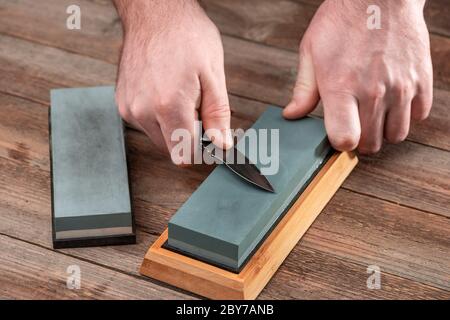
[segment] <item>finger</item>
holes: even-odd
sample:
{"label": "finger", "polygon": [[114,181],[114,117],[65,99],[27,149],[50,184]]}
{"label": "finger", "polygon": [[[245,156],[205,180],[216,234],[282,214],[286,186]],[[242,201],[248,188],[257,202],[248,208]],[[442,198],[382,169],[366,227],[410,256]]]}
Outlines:
{"label": "finger", "polygon": [[142,131],[146,134],[159,151],[165,154],[169,152],[166,142],[162,134],[161,128],[155,119],[150,121],[145,121],[140,124],[141,130]]}
{"label": "finger", "polygon": [[157,120],[161,129],[162,135],[173,162],[177,165],[188,165],[193,163],[193,158],[197,133],[195,129],[195,122],[196,114],[194,101],[191,105],[186,105],[187,101],[182,104],[178,103],[168,106],[162,106],[157,108]]}
{"label": "finger", "polygon": [[419,86],[417,93],[412,102],[411,109],[411,116],[413,120],[420,121],[424,120],[428,117],[432,107],[433,96],[433,92],[432,85],[428,84],[423,86]]}
{"label": "finger", "polygon": [[383,143],[383,138],[385,118],[386,115],[385,110],[386,110],[383,97],[371,100],[367,100],[362,103],[359,108],[359,112],[361,124],[361,136],[358,148],[358,151],[363,154],[374,154],[380,151]]}
{"label": "finger", "polygon": [[398,91],[390,102],[386,116],[385,122],[384,135],[385,139],[390,143],[399,143],[405,140],[409,133],[410,127],[412,94],[408,93],[403,90],[398,90]]}
{"label": "finger", "polygon": [[325,125],[329,140],[332,145],[336,150],[343,151],[349,151],[353,150],[358,146],[361,130],[358,112],[358,102],[356,98],[350,94],[336,93],[326,93],[322,95],[322,100],[324,107],[324,117]]}
{"label": "finger", "polygon": [[312,58],[308,50],[301,47],[300,49],[297,79],[294,89],[291,101],[285,108],[283,111],[283,116],[288,119],[293,119],[300,118],[305,116],[315,109],[319,99],[319,95],[315,75]]}
{"label": "finger", "polygon": [[132,119],[133,125],[141,131],[144,132],[157,148],[161,152],[166,154],[168,151],[166,144],[161,132],[161,129],[158,124],[155,117],[150,114],[147,110],[149,110],[151,106],[143,107],[135,105],[129,109],[129,119]]}
{"label": "finger", "polygon": [[148,110],[150,110],[150,106],[145,105],[140,99],[136,99],[134,105],[128,106],[123,105],[118,103],[119,113],[124,121],[128,124],[133,128],[145,133],[153,143],[158,150],[163,153],[167,153],[167,149],[166,144],[162,136],[160,128],[155,118],[151,114]]}
{"label": "finger", "polygon": [[125,104],[120,101],[122,100],[118,98],[117,93],[116,95],[116,103],[118,107],[118,111],[121,117],[126,124],[128,126],[134,129],[144,132],[143,128],[139,125],[138,121],[134,118],[131,112],[129,107]]}
{"label": "finger", "polygon": [[202,100],[200,113],[204,128],[207,133],[216,132],[214,135],[209,137],[213,142],[217,146],[224,149],[230,149],[233,145],[233,141],[230,129],[231,114],[226,86],[224,73],[220,72],[220,74],[204,73],[201,78],[202,94]]}

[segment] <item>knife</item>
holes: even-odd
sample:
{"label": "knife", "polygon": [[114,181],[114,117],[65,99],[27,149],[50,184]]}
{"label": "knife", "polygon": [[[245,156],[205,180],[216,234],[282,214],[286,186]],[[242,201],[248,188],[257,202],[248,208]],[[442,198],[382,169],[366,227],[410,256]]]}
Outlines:
{"label": "knife", "polygon": [[207,152],[212,158],[216,159],[223,164],[234,173],[246,181],[264,190],[274,193],[274,189],[268,180],[260,171],[258,167],[254,164],[243,154],[235,147],[221,153],[223,154],[216,154],[216,148],[212,141],[202,135],[201,141],[202,149],[207,151]]}

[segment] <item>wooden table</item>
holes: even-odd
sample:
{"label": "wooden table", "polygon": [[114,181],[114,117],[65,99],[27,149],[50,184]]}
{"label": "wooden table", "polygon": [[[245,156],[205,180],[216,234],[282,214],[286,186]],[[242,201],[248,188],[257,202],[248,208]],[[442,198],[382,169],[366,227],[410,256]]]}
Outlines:
{"label": "wooden table", "polygon": [[[0,298],[19,298],[174,299],[199,298],[139,275],[137,270],[148,247],[164,229],[169,219],[212,169],[202,166],[186,169],[174,167],[166,156],[156,153],[146,136],[132,130],[128,131],[129,156],[138,236],[138,245],[112,247],[52,250],[51,239],[50,173],[48,145],[48,124],[49,90],[58,87],[94,86],[114,83],[122,37],[120,22],[110,0],[78,0],[82,13],[82,30],[66,30],[66,8],[73,0],[0,0]],[[407,142],[395,146],[388,145],[376,156],[362,158],[360,164],[289,256],[261,295],[263,299],[390,298],[398,299],[429,298],[450,299],[450,33],[448,0],[429,1],[426,14],[430,30],[435,72],[435,102],[429,121],[414,126]],[[298,41],[320,2],[316,0],[253,0],[239,1],[204,0],[203,4],[222,32],[225,51],[227,79],[233,110],[233,127],[248,127],[268,104],[285,105],[289,100],[296,73]],[[66,289],[67,267],[77,265],[81,270],[81,288],[77,290]],[[368,276],[367,267],[377,265],[381,271],[381,289],[368,289],[366,283]]]}

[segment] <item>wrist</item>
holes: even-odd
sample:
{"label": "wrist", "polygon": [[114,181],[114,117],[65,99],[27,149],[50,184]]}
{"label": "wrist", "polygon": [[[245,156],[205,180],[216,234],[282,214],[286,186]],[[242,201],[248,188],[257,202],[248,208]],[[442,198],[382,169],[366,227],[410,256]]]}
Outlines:
{"label": "wrist", "polygon": [[380,9],[392,13],[401,12],[405,10],[418,10],[423,11],[425,4],[426,0],[330,0],[333,2],[339,7],[350,13],[355,13],[365,14],[368,7],[372,5],[376,5],[380,7]]}
{"label": "wrist", "polygon": [[164,27],[175,23],[180,20],[181,16],[189,12],[191,8],[198,5],[196,0],[114,0],[118,12],[121,19],[125,34],[129,33],[142,32],[146,33],[154,31],[156,32]]}
{"label": "wrist", "polygon": [[[359,21],[361,23],[365,23],[370,13],[368,10],[370,6],[378,6],[382,18],[385,23],[383,29],[389,29],[390,25],[395,25],[399,21],[405,21],[406,18],[411,20],[411,16],[423,18],[423,11],[426,0],[328,0],[327,3],[330,12],[333,12],[338,19],[352,26]],[[414,20],[409,22],[416,23],[415,17]]]}

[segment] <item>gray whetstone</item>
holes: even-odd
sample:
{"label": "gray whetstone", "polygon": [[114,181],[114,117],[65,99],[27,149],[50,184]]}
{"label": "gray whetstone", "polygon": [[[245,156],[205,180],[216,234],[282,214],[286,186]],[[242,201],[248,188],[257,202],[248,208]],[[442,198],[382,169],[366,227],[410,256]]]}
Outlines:
{"label": "gray whetstone", "polygon": [[51,90],[51,107],[50,116],[52,164],[53,214],[54,242],[69,246],[71,239],[76,239],[76,245],[88,245],[91,239],[103,239],[92,244],[132,243],[135,239],[131,209],[123,125],[115,104],[113,87],[99,87],[95,88],[69,89]]}
{"label": "gray whetstone", "polygon": [[[169,221],[168,232],[168,247],[174,249],[235,271],[238,271],[243,264],[290,204],[318,170],[333,150],[328,141],[322,120],[309,117],[294,121],[283,120],[280,108],[270,107],[252,127],[258,129],[279,129],[279,143],[280,164],[278,173],[267,177],[277,193],[272,194],[244,182],[221,164],[217,167]],[[241,151],[244,147],[243,138],[237,146]]]}

